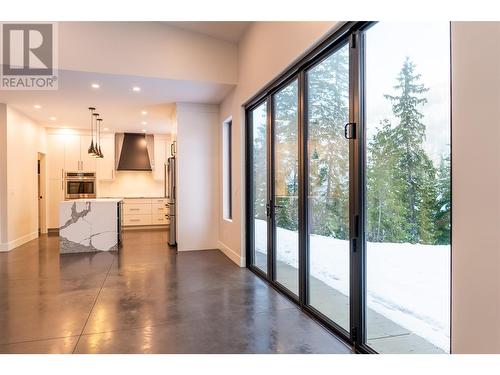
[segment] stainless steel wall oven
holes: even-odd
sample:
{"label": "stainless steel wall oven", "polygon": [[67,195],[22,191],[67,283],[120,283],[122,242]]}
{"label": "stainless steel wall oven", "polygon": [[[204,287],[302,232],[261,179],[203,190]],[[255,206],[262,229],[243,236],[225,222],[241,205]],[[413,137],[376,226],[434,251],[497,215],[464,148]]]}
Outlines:
{"label": "stainless steel wall oven", "polygon": [[96,198],[96,174],[93,172],[65,172],[65,200],[75,199],[92,198]]}

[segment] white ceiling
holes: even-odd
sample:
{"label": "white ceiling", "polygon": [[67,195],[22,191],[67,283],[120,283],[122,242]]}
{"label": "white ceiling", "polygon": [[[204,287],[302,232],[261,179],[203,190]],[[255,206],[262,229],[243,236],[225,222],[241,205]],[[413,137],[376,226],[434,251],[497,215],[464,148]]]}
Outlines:
{"label": "white ceiling", "polygon": [[[75,46],[81,51],[88,51],[95,40],[96,48],[104,49],[103,59],[95,61],[91,68],[83,61],[77,60],[73,62],[72,70],[59,70],[59,89],[52,91],[8,91],[0,90],[0,103],[5,103],[25,114],[46,127],[89,128],[89,117],[88,106],[96,107],[104,121],[102,126],[109,128],[109,132],[141,132],[143,128],[149,133],[169,133],[173,131],[171,114],[174,102],[187,102],[205,104],[219,104],[234,86],[223,80],[214,80],[212,76],[205,74],[205,64],[220,70],[228,68],[223,61],[192,61],[191,49],[198,49],[205,44],[210,48],[220,47],[222,52],[228,52],[226,43],[221,47],[214,43],[206,43],[206,39],[186,38],[182,36],[165,34],[148,24],[126,25],[111,23],[99,26],[103,29],[99,35],[92,34],[94,27],[86,22],[66,24],[64,46],[68,50]],[[172,26],[190,31],[188,34],[196,33],[235,43],[239,40],[251,22],[165,22]],[[189,68],[194,71],[187,75],[189,80],[157,78],[153,75],[144,76],[153,62],[161,65],[166,57],[169,63],[168,53],[175,53],[177,47],[180,56],[175,65],[169,67],[172,77],[187,69],[181,64],[190,64]],[[125,64],[136,67],[137,75],[111,74]],[[140,35],[140,39],[126,38],[127,43],[120,37],[127,32]],[[99,83],[100,89],[91,88],[91,83]],[[141,87],[141,92],[131,91],[134,86]],[[108,73],[94,73],[89,71],[103,71]],[[146,116],[141,114],[142,110],[149,112]],[[202,80],[206,75],[210,81]],[[148,48],[143,48],[146,40]],[[117,65],[111,70],[105,69]],[[33,108],[40,104],[40,109]],[[50,120],[54,116],[58,120]],[[164,47],[158,49],[158,44]],[[162,45],[159,41],[166,41]]]}
{"label": "white ceiling", "polygon": [[244,34],[248,27],[250,26],[251,22],[243,21],[238,22],[230,21],[189,21],[179,22],[165,22],[169,25],[196,32],[210,36],[219,39],[234,43],[238,42]]}
{"label": "white ceiling", "polygon": [[[67,71],[59,71],[59,89],[54,91],[0,91],[0,103],[6,103],[47,127],[89,128],[89,114],[88,107],[95,106],[103,119],[103,127],[108,127],[110,132],[141,132],[143,128],[149,133],[172,133],[171,111],[175,102],[189,102],[211,104],[219,104],[231,89],[232,85],[195,81],[185,81],[133,76]],[[100,89],[91,88],[91,83],[99,83]],[[140,87],[142,91],[138,92],[131,91],[134,86]],[[35,109],[33,105],[40,105],[42,109]],[[56,117],[57,121],[49,120],[52,116]],[[141,111],[147,111],[148,115],[142,115]],[[144,120],[147,124],[143,125]]]}

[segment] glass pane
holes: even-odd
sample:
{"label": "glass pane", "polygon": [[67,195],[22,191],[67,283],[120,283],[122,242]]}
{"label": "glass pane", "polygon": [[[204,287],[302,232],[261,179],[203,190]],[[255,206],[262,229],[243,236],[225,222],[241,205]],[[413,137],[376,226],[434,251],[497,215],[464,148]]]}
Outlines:
{"label": "glass pane", "polygon": [[348,122],[349,110],[349,61],[348,46],[344,46],[312,69],[307,74],[308,100],[308,200],[309,243],[309,304],[331,319],[345,329],[349,331],[349,170],[349,142],[344,135],[344,125]]}
{"label": "glass pane", "polygon": [[265,102],[252,111],[253,141],[253,194],[254,232],[254,265],[266,273],[267,273],[267,218],[266,214],[267,192],[267,147],[266,143],[267,131],[266,123],[267,113],[267,104]]}
{"label": "glass pane", "polygon": [[88,194],[93,194],[94,192],[94,182],[85,182],[81,185],[83,185],[83,193]]}
{"label": "glass pane", "polygon": [[298,85],[295,81],[274,95],[274,195],[276,235],[276,280],[292,292],[298,295],[298,137]]}
{"label": "glass pane", "polygon": [[366,184],[366,233],[367,271],[366,310],[367,344],[377,351],[384,353],[441,353],[450,351],[450,85],[450,46],[449,23],[383,23],[371,27],[366,33]]}

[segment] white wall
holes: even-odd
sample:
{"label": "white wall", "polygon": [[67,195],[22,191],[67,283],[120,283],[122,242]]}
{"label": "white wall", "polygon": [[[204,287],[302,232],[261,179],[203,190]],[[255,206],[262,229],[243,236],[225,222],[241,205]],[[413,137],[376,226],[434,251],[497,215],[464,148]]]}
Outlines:
{"label": "white wall", "polygon": [[99,197],[164,197],[164,182],[155,180],[153,172],[139,171],[115,171],[114,180],[112,181],[103,181],[99,182],[97,192]]}
{"label": "white wall", "polygon": [[500,353],[500,145],[500,23],[474,22],[453,22],[452,28],[452,213],[452,353]]}
{"label": "white wall", "polygon": [[233,218],[231,222],[224,220],[219,214],[219,247],[229,255],[240,266],[245,266],[244,219],[244,150],[244,113],[242,105],[269,82],[283,71],[310,48],[314,43],[335,26],[336,22],[258,22],[252,24],[240,42],[238,57],[238,86],[224,100],[220,107],[219,128],[225,119],[232,115],[233,167]]}
{"label": "white wall", "polygon": [[6,244],[7,240],[7,105],[0,103],[0,251],[9,250]]}
{"label": "white wall", "polygon": [[59,22],[59,69],[93,72],[186,80],[235,84],[237,77],[237,66],[236,62],[237,48],[235,44],[190,31],[170,26],[161,22]]}
{"label": "white wall", "polygon": [[[453,196],[452,231],[452,353],[500,353],[500,146],[500,23],[472,22],[453,22],[452,27],[452,190]],[[239,80],[237,88],[227,96],[221,105],[219,124],[230,115],[233,119],[233,223],[219,219],[219,243],[240,256],[234,262],[244,265],[245,246],[244,241],[245,226],[244,219],[244,113],[242,104],[283,70],[298,56],[332,27],[333,23],[294,22],[290,23],[256,23],[248,30],[239,47]]]}
{"label": "white wall", "polygon": [[[40,125],[21,113],[8,106],[6,106],[6,118],[7,124],[6,139],[7,143],[6,148],[7,157],[6,170],[6,183],[7,187],[5,195],[7,212],[2,219],[2,224],[6,226],[6,239],[2,235],[3,250],[9,250],[33,239],[38,237],[38,185],[37,168],[38,152],[45,153],[45,130]],[[6,215],[6,223],[3,222]]]}
{"label": "white wall", "polygon": [[219,106],[182,103],[178,103],[176,111],[177,119],[177,211],[177,235],[178,251],[213,249],[218,248],[217,233],[219,214],[219,136]]}

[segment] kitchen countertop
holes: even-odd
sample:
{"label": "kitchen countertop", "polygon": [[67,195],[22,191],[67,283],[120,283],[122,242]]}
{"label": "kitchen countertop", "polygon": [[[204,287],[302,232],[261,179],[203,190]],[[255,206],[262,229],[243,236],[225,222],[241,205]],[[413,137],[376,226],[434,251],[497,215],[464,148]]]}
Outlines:
{"label": "kitchen countertop", "polygon": [[99,199],[167,199],[167,197],[161,196],[144,196],[140,197],[136,196],[131,197],[129,196],[126,196],[122,197],[108,197],[96,198]]}
{"label": "kitchen countertop", "polygon": [[59,232],[60,254],[118,250],[121,236],[120,212],[117,208],[121,206],[122,198],[108,199],[82,199],[63,201],[59,203]]}
{"label": "kitchen countertop", "polygon": [[62,201],[64,202],[62,203],[66,202],[70,203],[75,202],[88,202],[97,203],[101,202],[106,203],[118,203],[124,200],[122,199],[124,198],[91,198],[85,199],[78,199]]}

